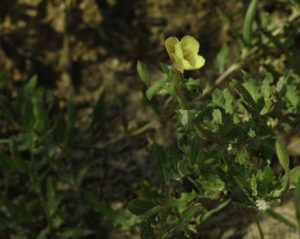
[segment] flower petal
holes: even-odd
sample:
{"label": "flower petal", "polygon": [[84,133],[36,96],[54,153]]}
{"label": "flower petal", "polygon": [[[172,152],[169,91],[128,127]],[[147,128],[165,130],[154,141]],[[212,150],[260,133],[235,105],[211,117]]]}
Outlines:
{"label": "flower petal", "polygon": [[186,36],[185,36],[181,39],[180,44],[183,50],[184,54],[184,55],[190,53],[197,54],[199,50],[200,46],[199,42],[193,37],[188,35]]}
{"label": "flower petal", "polygon": [[183,57],[179,57],[175,54],[172,54],[171,59],[172,63],[172,67],[176,70],[182,73],[183,73],[184,69],[184,59]]}
{"label": "flower petal", "polygon": [[174,55],[175,51],[175,45],[179,43],[179,41],[177,37],[170,37],[166,39],[165,42],[165,47],[169,55],[170,57],[173,52]]}
{"label": "flower petal", "polygon": [[205,63],[205,59],[202,56],[198,55],[190,54],[188,54],[184,56],[184,69],[187,70],[193,70],[201,68]]}
{"label": "flower petal", "polygon": [[196,57],[195,69],[199,69],[200,68],[205,64],[205,60],[202,56],[198,55]]}
{"label": "flower petal", "polygon": [[183,72],[184,70],[184,63],[183,65],[184,57],[183,52],[181,46],[179,42],[178,43],[174,45],[174,53],[172,53],[171,59],[173,68],[177,70],[178,71]]}

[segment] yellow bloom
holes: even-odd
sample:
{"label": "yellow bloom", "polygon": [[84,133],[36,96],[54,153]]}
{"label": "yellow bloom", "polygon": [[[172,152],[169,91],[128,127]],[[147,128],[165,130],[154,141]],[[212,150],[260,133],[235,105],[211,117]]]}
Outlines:
{"label": "yellow bloom", "polygon": [[198,53],[200,46],[199,42],[194,38],[191,36],[186,35],[188,36],[184,36],[180,42],[177,37],[169,37],[165,42],[165,46],[168,53],[171,59],[173,69],[174,69],[182,73],[183,73],[184,70],[195,70],[200,68],[205,64],[205,60],[202,56],[198,55]]}

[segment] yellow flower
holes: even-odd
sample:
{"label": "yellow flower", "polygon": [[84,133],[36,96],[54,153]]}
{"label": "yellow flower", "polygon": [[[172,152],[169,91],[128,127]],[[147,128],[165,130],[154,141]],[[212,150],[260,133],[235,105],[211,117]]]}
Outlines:
{"label": "yellow flower", "polygon": [[184,70],[195,70],[200,68],[205,64],[205,60],[202,56],[198,55],[198,53],[200,46],[199,42],[194,38],[192,36],[186,35],[188,36],[184,36],[180,42],[177,37],[169,37],[165,42],[165,46],[168,53],[171,59],[173,69],[182,73],[183,73]]}

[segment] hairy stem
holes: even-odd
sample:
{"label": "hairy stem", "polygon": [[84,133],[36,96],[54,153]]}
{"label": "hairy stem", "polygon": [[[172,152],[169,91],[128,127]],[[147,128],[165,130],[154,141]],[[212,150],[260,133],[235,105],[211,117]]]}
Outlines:
{"label": "hairy stem", "polygon": [[186,102],[185,98],[182,91],[180,87],[180,82],[183,78],[183,74],[172,71],[171,74],[173,75],[171,76],[173,81],[174,81],[174,85],[177,98],[180,106],[183,110],[187,109]]}

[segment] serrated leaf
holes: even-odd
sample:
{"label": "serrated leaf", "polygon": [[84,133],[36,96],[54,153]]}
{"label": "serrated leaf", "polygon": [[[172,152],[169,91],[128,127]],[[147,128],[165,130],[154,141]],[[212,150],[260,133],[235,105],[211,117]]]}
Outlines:
{"label": "serrated leaf", "polygon": [[157,205],[154,201],[145,199],[134,199],[129,202],[128,206],[127,206],[129,211],[138,216],[142,215],[146,213],[150,210],[156,207]]}
{"label": "serrated leaf", "polygon": [[220,89],[216,89],[212,94],[212,100],[216,105],[221,107],[224,108],[227,113],[232,114],[234,113],[234,110],[233,97],[227,88],[222,91]]}
{"label": "serrated leaf", "polygon": [[259,114],[258,113],[257,106],[255,102],[250,93],[246,90],[244,86],[236,81],[232,81],[231,85],[232,85],[238,94],[239,94],[246,104],[244,105],[247,109],[254,117],[258,118]]}
{"label": "serrated leaf", "polygon": [[194,215],[197,211],[199,207],[196,205],[193,206],[186,210],[176,222],[168,228],[167,232],[170,234],[170,233],[174,233],[180,229],[181,229],[187,225],[193,217]]}
{"label": "serrated leaf", "polygon": [[148,219],[157,214],[163,209],[163,206],[159,205],[160,206],[156,206],[150,209],[142,214],[138,215],[138,218],[141,219]]}
{"label": "serrated leaf", "polygon": [[172,198],[170,202],[170,204],[171,206],[176,208],[177,209],[179,213],[181,213],[185,210],[187,206],[186,206],[189,201],[191,201],[199,195],[194,189],[193,191],[192,191],[188,193],[181,193],[179,198]]}
{"label": "serrated leaf", "polygon": [[141,225],[141,230],[142,238],[145,239],[156,239],[155,232],[154,234],[154,229],[151,227],[150,223],[147,222],[143,222]]}
{"label": "serrated leaf", "polygon": [[162,148],[157,144],[155,144],[155,149],[154,147],[155,155],[155,162],[158,172],[159,177],[161,182],[161,184],[165,186],[169,184],[170,176],[170,170],[169,172],[170,167],[168,159],[166,154]]}
{"label": "serrated leaf", "polygon": [[191,77],[189,78],[188,79],[185,84],[186,88],[190,91],[195,91],[195,95],[196,97],[200,95],[202,93],[203,89],[203,85],[204,85],[200,79],[195,79]]}
{"label": "serrated leaf", "polygon": [[248,91],[255,103],[257,103],[261,97],[261,93],[260,92],[261,88],[262,87],[257,84],[257,80],[251,79],[247,72],[242,71],[244,77],[244,81],[245,81],[243,84],[244,88]]}

